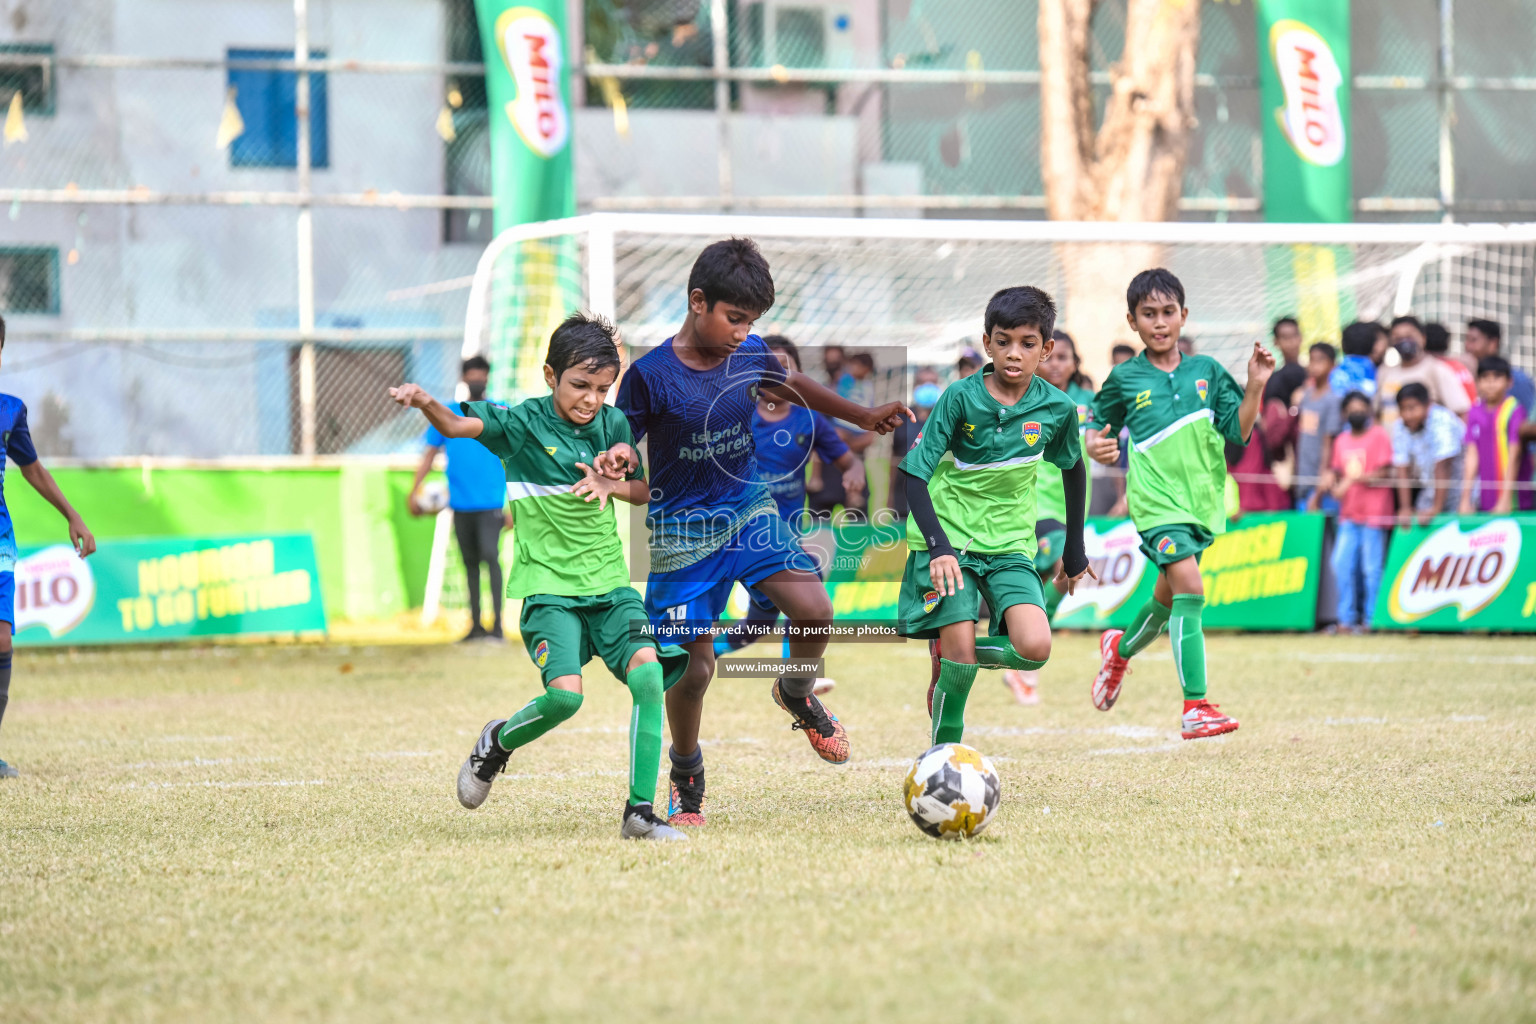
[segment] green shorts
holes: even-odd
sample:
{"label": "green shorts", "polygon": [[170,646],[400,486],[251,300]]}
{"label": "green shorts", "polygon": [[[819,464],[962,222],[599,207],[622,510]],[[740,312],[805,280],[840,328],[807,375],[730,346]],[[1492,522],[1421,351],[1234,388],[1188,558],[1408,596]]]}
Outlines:
{"label": "green shorts", "polygon": [[1036,522],[1037,549],[1034,564],[1043,577],[1046,569],[1055,566],[1062,557],[1066,536],[1066,528],[1064,524],[1054,519],[1044,519]]}
{"label": "green shorts", "polygon": [[1215,536],[1204,526],[1191,523],[1161,525],[1148,531],[1140,531],[1141,542],[1140,549],[1153,564],[1161,569],[1192,556],[1198,561],[1202,552],[1214,542]]}
{"label": "green shorts", "polygon": [[990,635],[997,636],[1005,633],[1004,612],[1016,604],[1030,604],[1045,609],[1041,579],[1031,559],[1017,552],[959,554],[958,558],[966,588],[948,596],[938,596],[929,573],[930,553],[925,550],[909,551],[899,597],[898,632],[904,636],[921,639],[938,638],[940,628],[957,622],[978,620],[980,603],[984,598],[991,610]]}
{"label": "green shorts", "polygon": [[657,645],[641,597],[633,588],[625,585],[600,596],[578,597],[535,594],[524,599],[520,619],[520,630],[527,653],[539,669],[545,686],[559,676],[578,675],[594,656],[600,657],[613,675],[624,683],[629,661],[637,651],[649,647],[657,650],[664,674],[664,686],[669,688],[682,676],[690,656],[681,647]]}

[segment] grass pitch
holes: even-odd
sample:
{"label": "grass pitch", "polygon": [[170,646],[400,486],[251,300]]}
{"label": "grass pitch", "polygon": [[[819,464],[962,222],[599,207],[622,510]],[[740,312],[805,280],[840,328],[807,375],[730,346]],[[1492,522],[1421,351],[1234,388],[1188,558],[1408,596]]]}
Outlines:
{"label": "grass pitch", "polygon": [[482,810],[466,812],[453,800],[453,776],[484,720],[514,710],[537,685],[521,647],[253,647],[21,656],[0,752],[25,774],[0,786],[0,1020],[795,1020],[1137,1021],[1536,1020],[1536,642],[1502,639],[1213,637],[1212,695],[1245,723],[1231,738],[1184,743],[1177,738],[1178,695],[1165,641],[1139,659],[1118,707],[1101,715],[1087,701],[1095,659],[1092,638],[1060,635],[1038,708],[1016,707],[994,675],[982,674],[971,702],[969,740],[995,759],[1004,784],[1001,816],[981,840],[943,845],[920,834],[903,813],[898,788],[908,762],[926,747],[926,655],[920,645],[839,647],[829,661],[840,686],[828,701],[849,726],[855,761],[841,769],[822,765],[758,681],[716,681],[705,716],[711,824],[687,846],[622,843],[616,836],[624,790],[627,695],[595,662],[579,717],[515,758]]}

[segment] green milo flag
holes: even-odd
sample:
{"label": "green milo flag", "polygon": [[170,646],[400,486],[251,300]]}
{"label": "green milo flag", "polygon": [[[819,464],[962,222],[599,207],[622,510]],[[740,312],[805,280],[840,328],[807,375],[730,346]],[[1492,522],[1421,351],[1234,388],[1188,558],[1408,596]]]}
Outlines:
{"label": "green milo flag", "polygon": [[1536,547],[1536,517],[1524,512],[1513,516],[1471,516],[1439,520],[1431,526],[1394,530],[1372,624],[1377,629],[1458,632],[1465,631],[1536,632],[1536,574],[1531,571],[1531,553]]}
{"label": "green milo flag", "polygon": [[[499,234],[514,225],[575,216],[576,204],[571,141],[572,125],[565,0],[526,0],[520,4],[496,0],[475,0],[485,56],[495,231]],[[493,366],[492,392],[507,401],[543,392],[541,365],[548,335],[571,310],[581,305],[580,272],[574,239],[568,237],[521,243],[509,248],[496,265],[490,295],[490,335],[487,355]]]}
{"label": "green milo flag", "polygon": [[1351,214],[1351,148],[1349,106],[1350,74],[1349,29],[1350,7],[1348,0],[1256,0],[1263,137],[1264,201],[1267,220],[1281,222],[1348,222]]}

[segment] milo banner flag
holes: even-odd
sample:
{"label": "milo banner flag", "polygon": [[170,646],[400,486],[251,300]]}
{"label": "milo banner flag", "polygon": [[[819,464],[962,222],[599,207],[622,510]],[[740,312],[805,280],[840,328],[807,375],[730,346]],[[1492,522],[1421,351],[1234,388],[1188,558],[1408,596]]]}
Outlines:
{"label": "milo banner flag", "polygon": [[[575,216],[576,206],[571,140],[572,124],[565,0],[526,0],[520,4],[499,0],[475,0],[486,70],[495,232],[525,223]],[[541,368],[549,334],[568,313],[582,304],[579,265],[573,238],[558,238],[521,243],[508,248],[496,265],[490,292],[490,338],[485,354],[493,364],[491,392],[509,401],[543,392]]]}
{"label": "milo banner flag", "polygon": [[1507,631],[1536,632],[1536,517],[1465,517],[1440,524],[1393,532],[1373,625],[1380,629],[1440,631]]}
{"label": "milo banner flag", "polygon": [[1263,136],[1265,219],[1280,222],[1347,222],[1351,214],[1349,0],[1259,0],[1256,4]]}

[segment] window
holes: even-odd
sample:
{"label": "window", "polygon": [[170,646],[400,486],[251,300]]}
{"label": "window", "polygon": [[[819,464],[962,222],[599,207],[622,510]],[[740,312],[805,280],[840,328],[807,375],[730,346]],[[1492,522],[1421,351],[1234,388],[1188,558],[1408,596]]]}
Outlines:
{"label": "window", "polygon": [[21,92],[24,112],[51,116],[54,112],[54,47],[50,44],[7,43],[0,45],[0,110],[8,108],[16,91]]}
{"label": "window", "polygon": [[55,315],[59,314],[59,257],[57,248],[33,247],[0,248],[0,312],[11,314],[34,314]]}
{"label": "window", "polygon": [[[235,102],[244,123],[244,132],[231,142],[229,149],[231,167],[293,167],[297,166],[297,134],[295,110],[297,73],[290,71],[229,68],[228,85],[235,90]],[[310,73],[311,167],[328,168],[327,77],[324,73]],[[231,49],[226,52],[230,61],[293,60],[293,50],[249,49]],[[312,59],[324,59],[325,51],[311,51]]]}

